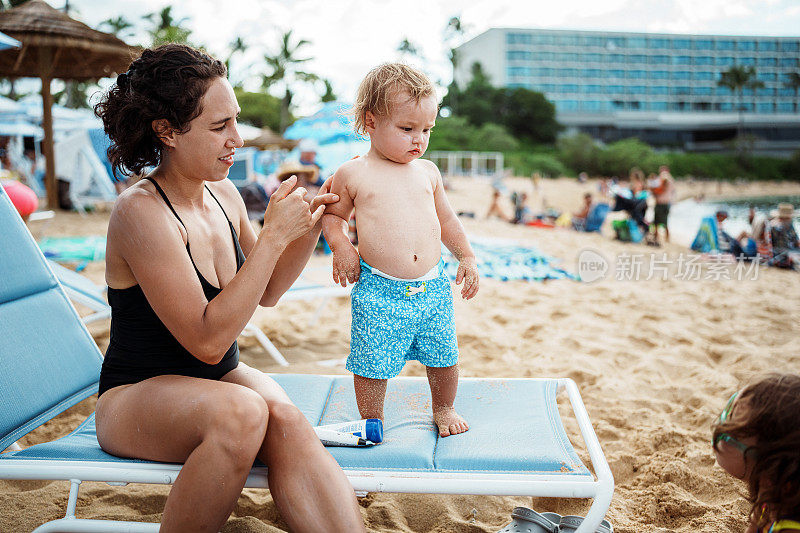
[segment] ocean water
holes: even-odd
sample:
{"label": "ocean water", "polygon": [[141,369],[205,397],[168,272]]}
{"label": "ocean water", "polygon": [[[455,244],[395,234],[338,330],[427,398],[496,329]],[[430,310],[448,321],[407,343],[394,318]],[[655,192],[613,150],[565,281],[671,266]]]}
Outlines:
{"label": "ocean water", "polygon": [[750,227],[747,219],[750,205],[755,206],[758,212],[768,216],[770,211],[777,209],[778,203],[787,202],[795,205],[795,227],[800,229],[800,195],[793,196],[772,196],[750,197],[722,200],[711,200],[699,202],[693,199],[689,199],[673,204],[670,212],[669,223],[671,241],[682,245],[689,246],[697,232],[702,218],[714,215],[716,211],[723,209],[728,212],[729,217],[725,222],[725,230],[734,237]]}

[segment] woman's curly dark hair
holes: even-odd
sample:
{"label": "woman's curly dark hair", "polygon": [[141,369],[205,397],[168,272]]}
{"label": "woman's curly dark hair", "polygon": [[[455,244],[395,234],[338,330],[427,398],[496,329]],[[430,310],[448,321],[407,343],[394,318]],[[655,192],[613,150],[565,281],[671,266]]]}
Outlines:
{"label": "woman's curly dark hair", "polygon": [[114,173],[118,171],[124,175],[140,174],[145,167],[158,165],[161,160],[163,145],[152,127],[152,121],[165,118],[172,128],[181,134],[188,131],[190,122],[202,112],[200,102],[212,80],[226,76],[226,69],[223,63],[194,48],[184,45],[171,43],[143,51],[140,57],[132,62],[128,71],[119,75],[116,82],[94,108],[95,113],[103,122],[105,131],[111,141],[108,154]]}
{"label": "woman's curly dark hair", "polygon": [[751,473],[747,480],[751,505],[751,518],[760,528],[779,518],[800,517],[800,374],[771,374],[746,386],[739,394],[736,401],[746,403],[747,408],[742,415],[735,411],[732,417],[722,423],[717,422],[713,427],[714,443],[722,432],[738,439],[752,437],[756,439],[755,445],[747,449],[746,458],[752,465]]}

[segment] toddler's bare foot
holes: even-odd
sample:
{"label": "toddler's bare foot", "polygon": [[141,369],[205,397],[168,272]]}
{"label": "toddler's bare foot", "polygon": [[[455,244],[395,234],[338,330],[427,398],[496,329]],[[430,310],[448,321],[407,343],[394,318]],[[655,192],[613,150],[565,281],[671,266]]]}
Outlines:
{"label": "toddler's bare foot", "polygon": [[441,437],[445,437],[466,432],[469,428],[468,423],[457,413],[453,407],[446,407],[438,410],[433,413],[434,421],[439,430],[439,434]]}

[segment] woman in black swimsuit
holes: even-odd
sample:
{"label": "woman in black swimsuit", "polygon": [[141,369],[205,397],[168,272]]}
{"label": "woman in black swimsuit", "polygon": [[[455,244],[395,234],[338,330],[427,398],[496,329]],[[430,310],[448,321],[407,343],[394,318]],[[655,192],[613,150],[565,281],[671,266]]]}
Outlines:
{"label": "woman in black swimsuit", "polygon": [[286,179],[270,200],[260,234],[254,232],[237,189],[226,177],[236,148],[243,144],[235,126],[239,108],[222,63],[192,48],[175,44],[144,51],[95,109],[112,141],[109,155],[116,170],[139,174],[147,167],[156,167],[148,176],[119,196],[109,222],[106,267],[109,301],[112,307],[111,340],[102,369],[96,419],[98,441],[105,450],[115,455],[184,464],[167,500],[160,531],[219,531],[236,504],[250,468],[257,457],[269,467],[269,484],[274,502],[292,531],[365,531],[351,484],[283,390],[268,376],[239,362],[236,340],[258,305],[274,305],[302,271],[319,237],[324,205],[338,200],[326,184],[310,203],[304,200],[305,189],[294,189],[296,178]]}

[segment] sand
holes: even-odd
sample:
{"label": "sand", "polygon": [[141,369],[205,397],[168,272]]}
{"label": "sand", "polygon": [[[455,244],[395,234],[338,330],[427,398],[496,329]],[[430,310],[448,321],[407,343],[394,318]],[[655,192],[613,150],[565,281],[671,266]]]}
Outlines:
{"label": "sand", "polygon": [[[601,253],[612,265],[606,280],[584,283],[563,280],[538,283],[483,280],[476,300],[455,302],[462,376],[570,377],[576,381],[616,480],[616,491],[607,516],[618,532],[741,532],[745,527],[747,507],[742,488],[715,465],[709,442],[711,423],[733,390],[752,377],[766,371],[798,371],[799,351],[800,277],[795,273],[765,268],[740,280],[726,280],[720,271],[737,278],[733,265],[718,267],[705,262],[700,280],[684,279],[676,269],[686,249],[673,244],[660,249],[613,241],[606,227],[602,235],[518,226],[483,218],[489,202],[489,185],[484,181],[452,179],[449,197],[456,210],[476,212],[476,218],[462,218],[469,235],[517,240],[563,260],[563,267],[575,271],[578,254],[587,248]],[[585,514],[589,504],[584,500],[505,497],[371,494],[359,503],[370,532],[495,532],[509,521],[512,508],[519,505],[566,514]],[[345,357],[349,344],[349,302],[343,298],[330,303],[316,328],[306,327],[315,305],[308,302],[285,302],[272,309],[259,309],[254,318],[291,363],[291,372],[346,374],[342,366],[322,366],[318,362]],[[67,482],[4,482],[0,482],[0,532],[28,532],[47,520],[62,517],[67,495]],[[124,489],[86,482],[80,493],[78,517],[158,521],[169,487],[132,484]],[[232,532],[276,532],[285,530],[268,491],[247,489],[223,531]],[[580,184],[568,179],[544,180],[539,193],[534,193],[529,180],[509,179],[510,188],[530,191],[534,205],[543,193],[550,205],[576,211],[583,190],[596,190],[596,183]],[[31,224],[36,236],[104,234],[109,212],[101,211],[85,216],[61,213],[53,220]],[[722,185],[679,183],[679,196],[707,195],[800,194],[798,184]],[[66,434],[94,409],[92,397],[23,438],[23,446]],[[281,371],[253,340],[240,340],[243,361],[266,371]],[[642,260],[642,280],[617,280],[616,266],[632,256]],[[652,254],[670,263],[667,279],[646,279]],[[89,327],[102,350],[108,343],[108,324],[100,322]],[[587,463],[574,420],[566,418],[565,428]],[[101,284],[103,263],[90,264],[86,274]],[[424,367],[409,363],[402,375],[424,376]],[[327,268],[330,258],[313,257],[311,264]]]}

